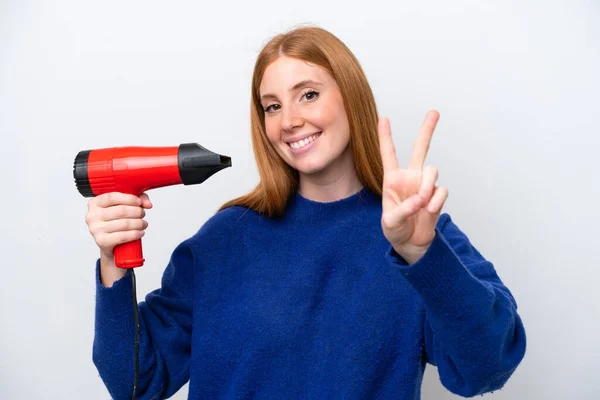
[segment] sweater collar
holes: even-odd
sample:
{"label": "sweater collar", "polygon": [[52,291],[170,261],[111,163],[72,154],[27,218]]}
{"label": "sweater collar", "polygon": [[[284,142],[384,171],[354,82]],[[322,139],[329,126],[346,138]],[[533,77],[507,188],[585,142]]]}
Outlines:
{"label": "sweater collar", "polygon": [[309,221],[322,221],[343,216],[355,212],[364,211],[365,207],[381,202],[377,195],[365,187],[359,191],[347,197],[337,200],[329,202],[320,202],[308,199],[302,196],[299,192],[295,192],[290,199],[286,212],[285,219]]}

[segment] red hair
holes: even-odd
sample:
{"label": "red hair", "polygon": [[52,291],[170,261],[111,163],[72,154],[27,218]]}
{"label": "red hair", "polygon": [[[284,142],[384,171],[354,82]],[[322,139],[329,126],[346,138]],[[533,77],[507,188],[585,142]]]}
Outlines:
{"label": "red hair", "polygon": [[260,178],[260,182],[250,193],[227,202],[220,207],[219,211],[234,205],[249,208],[261,214],[271,217],[283,215],[288,201],[298,188],[299,179],[298,172],[289,166],[278,154],[266,135],[264,119],[264,111],[260,101],[260,84],[266,68],[281,56],[292,57],[318,65],[326,69],[335,80],[341,92],[347,114],[350,131],[350,146],[357,175],[364,187],[381,196],[383,180],[383,167],[380,153],[377,127],[378,117],[374,96],[359,62],[342,41],[326,30],[316,27],[301,27],[273,37],[264,47],[257,58],[253,74],[251,92],[251,140]]}

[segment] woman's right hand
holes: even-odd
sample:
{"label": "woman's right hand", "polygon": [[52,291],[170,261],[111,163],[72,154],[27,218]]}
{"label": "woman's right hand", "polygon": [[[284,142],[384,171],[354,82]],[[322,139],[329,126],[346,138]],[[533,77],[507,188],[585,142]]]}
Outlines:
{"label": "woman's right hand", "polygon": [[[144,193],[138,196],[116,192],[110,192],[91,198],[88,202],[88,211],[85,219],[91,234],[100,250],[102,271],[105,277],[108,270],[113,271],[109,274],[114,278],[118,278],[124,275],[125,270],[117,271],[114,265],[114,255],[113,251],[115,246],[142,238],[148,225],[144,218],[146,214],[145,209],[152,208],[152,204],[147,194]],[[110,287],[115,279],[110,278],[106,282],[103,276],[103,284]]]}

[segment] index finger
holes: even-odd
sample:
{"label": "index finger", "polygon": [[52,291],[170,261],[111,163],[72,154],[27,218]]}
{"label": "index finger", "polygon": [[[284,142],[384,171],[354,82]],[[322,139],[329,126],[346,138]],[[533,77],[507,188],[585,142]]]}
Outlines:
{"label": "index finger", "polygon": [[140,198],[134,195],[117,192],[108,192],[110,193],[105,193],[96,197],[96,206],[104,208],[116,205],[122,205],[139,206],[143,203]]}
{"label": "index finger", "polygon": [[387,171],[393,170],[398,168],[398,163],[394,145],[392,137],[391,132],[389,121],[387,118],[381,118],[378,123],[379,141],[380,149],[382,160],[384,173]]}
{"label": "index finger", "polygon": [[409,165],[409,169],[416,170],[422,170],[430,145],[434,130],[439,119],[439,113],[435,110],[430,110],[427,114],[422,124],[420,129],[412,151]]}

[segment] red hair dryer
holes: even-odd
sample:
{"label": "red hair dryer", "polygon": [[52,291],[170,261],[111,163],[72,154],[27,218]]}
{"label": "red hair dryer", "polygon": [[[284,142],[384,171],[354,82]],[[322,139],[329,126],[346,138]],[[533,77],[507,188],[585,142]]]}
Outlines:
{"label": "red hair dryer", "polygon": [[[201,183],[220,170],[232,166],[230,157],[214,153],[195,143],[187,143],[174,147],[119,147],[80,151],[74,160],[73,173],[77,190],[85,197],[92,197],[111,192],[120,192],[138,196],[149,189],[180,184],[189,185]],[[118,245],[114,249],[115,265],[121,268],[132,268],[142,266],[144,262],[141,239]]]}

